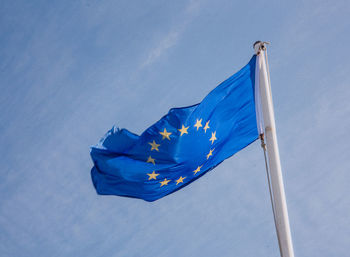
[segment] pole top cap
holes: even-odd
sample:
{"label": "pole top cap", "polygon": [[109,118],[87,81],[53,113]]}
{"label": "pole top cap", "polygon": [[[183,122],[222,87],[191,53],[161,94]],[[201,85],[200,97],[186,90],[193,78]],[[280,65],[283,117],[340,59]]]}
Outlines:
{"label": "pole top cap", "polygon": [[265,51],[266,49],[266,45],[270,43],[268,42],[256,41],[253,45],[253,47],[257,55],[259,55],[261,51]]}

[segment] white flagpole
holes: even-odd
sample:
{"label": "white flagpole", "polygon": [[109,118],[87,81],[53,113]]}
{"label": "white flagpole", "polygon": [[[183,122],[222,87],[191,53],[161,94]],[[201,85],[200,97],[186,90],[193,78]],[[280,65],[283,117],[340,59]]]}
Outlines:
{"label": "white flagpole", "polygon": [[266,147],[268,156],[268,164],[270,172],[270,178],[271,186],[270,190],[275,222],[276,229],[280,251],[281,257],[294,257],[294,253],[293,249],[290,228],[285,193],[283,182],[280,159],[276,133],[274,113],[268,68],[266,60],[266,50],[265,43],[258,41],[253,45],[257,55],[257,59],[256,63],[257,67],[256,78],[260,93],[261,109],[263,121],[264,135],[266,143]]}

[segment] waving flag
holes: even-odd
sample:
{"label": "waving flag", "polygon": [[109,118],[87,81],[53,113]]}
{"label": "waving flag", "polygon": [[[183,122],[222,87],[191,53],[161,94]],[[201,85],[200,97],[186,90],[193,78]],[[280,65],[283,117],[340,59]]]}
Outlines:
{"label": "waving flag", "polygon": [[253,56],[249,63],[238,72],[223,82],[205,97],[201,103],[188,107],[171,109],[168,114],[143,132],[140,136],[132,133],[125,129],[112,128],[101,140],[97,145],[91,148],[91,155],[94,165],[91,172],[92,180],[98,194],[107,195],[116,195],[140,198],[149,201],[154,201],[179,189],[189,184],[228,158],[254,141],[258,138],[254,94],[256,56]]}

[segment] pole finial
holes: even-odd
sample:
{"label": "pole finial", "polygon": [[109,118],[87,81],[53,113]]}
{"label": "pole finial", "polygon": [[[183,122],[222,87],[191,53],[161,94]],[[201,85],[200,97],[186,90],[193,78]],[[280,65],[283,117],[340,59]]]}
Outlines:
{"label": "pole finial", "polygon": [[253,47],[257,55],[259,55],[261,51],[262,51],[266,50],[266,46],[264,46],[270,43],[268,42],[256,41],[253,45]]}

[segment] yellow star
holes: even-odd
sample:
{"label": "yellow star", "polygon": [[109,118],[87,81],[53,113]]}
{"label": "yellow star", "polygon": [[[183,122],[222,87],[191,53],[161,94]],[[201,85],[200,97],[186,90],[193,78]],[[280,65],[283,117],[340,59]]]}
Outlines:
{"label": "yellow star", "polygon": [[183,181],[186,177],[179,176],[181,177],[177,180],[176,181],[176,185],[180,184],[178,183],[183,183]]}
{"label": "yellow star", "polygon": [[193,171],[195,176],[200,170],[203,165],[202,166],[198,166],[196,170]]}
{"label": "yellow star", "polygon": [[184,134],[188,134],[188,131],[187,131],[189,127],[185,127],[183,124],[181,129],[178,129],[181,133],[180,137],[181,136]]}
{"label": "yellow star", "polygon": [[158,144],[153,140],[152,144],[150,141],[149,143],[151,146],[151,151],[154,150],[159,151],[158,146],[159,148],[160,144]]}
{"label": "yellow star", "polygon": [[169,185],[167,184],[172,180],[167,180],[166,177],[163,181],[159,182],[161,184],[160,188],[161,187],[165,185]]}
{"label": "yellow star", "polygon": [[155,173],[155,171],[151,172],[153,173],[146,174],[149,176],[148,180],[155,179],[156,179],[159,174]]}
{"label": "yellow star", "polygon": [[212,151],[211,149],[207,156],[207,159],[209,159],[210,155],[211,157],[214,150],[213,148]]}
{"label": "yellow star", "polygon": [[213,144],[216,139],[217,141],[216,135],[216,131],[211,133],[213,134],[212,135],[210,139],[208,140],[213,142],[211,143]]}
{"label": "yellow star", "polygon": [[148,163],[153,163],[155,166],[155,159],[154,159],[150,156],[149,155],[147,162]]}
{"label": "yellow star", "polygon": [[169,141],[170,140],[170,136],[172,133],[171,132],[167,132],[165,127],[163,132],[158,132],[163,136],[162,139],[164,140],[166,137]]}
{"label": "yellow star", "polygon": [[193,126],[197,128],[197,132],[200,126],[201,127],[202,127],[202,123],[201,125],[202,119],[198,120],[197,118],[196,122],[197,123]]}
{"label": "yellow star", "polygon": [[211,121],[207,121],[203,129],[205,130],[205,134],[206,132],[206,130],[211,127],[209,127],[209,122]]}

